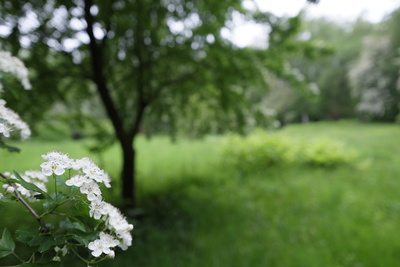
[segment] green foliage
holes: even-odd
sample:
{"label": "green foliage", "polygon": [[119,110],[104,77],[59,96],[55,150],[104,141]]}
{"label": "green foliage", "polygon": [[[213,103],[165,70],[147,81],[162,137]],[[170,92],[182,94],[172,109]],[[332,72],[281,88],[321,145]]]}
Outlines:
{"label": "green foliage", "polygon": [[[0,21],[10,26],[10,32],[4,34],[1,44],[3,48],[21,56],[31,71],[31,78],[34,89],[17,100],[8,92],[5,96],[6,100],[30,123],[56,112],[62,101],[66,112],[78,112],[83,116],[87,115],[104,118],[104,110],[112,120],[120,120],[121,128],[130,129],[142,112],[139,107],[147,110],[143,126],[150,135],[155,131],[176,133],[182,125],[177,119],[189,121],[198,115],[199,120],[189,131],[202,134],[215,128],[237,130],[247,125],[244,117],[254,113],[247,100],[256,101],[248,91],[259,90],[264,92],[268,88],[264,74],[266,69],[289,80],[296,81],[295,77],[286,72],[286,54],[306,50],[313,50],[313,46],[296,38],[302,21],[302,15],[291,18],[280,18],[268,12],[254,12],[243,8],[240,0],[214,2],[210,1],[200,2],[191,0],[179,1],[104,1],[100,2],[86,1],[76,2],[55,1],[44,6],[42,0],[27,3],[20,1],[1,1],[0,6]],[[242,15],[251,20],[270,28],[272,37],[268,41],[269,49],[261,50],[237,47],[221,35],[221,29],[227,29],[236,15]],[[18,28],[18,19],[33,13],[34,26],[28,31]],[[74,39],[78,36],[92,37],[89,45],[78,39],[73,47],[66,46],[65,40]],[[98,98],[99,86],[104,86],[113,93],[108,97],[111,102],[104,101],[104,90]],[[102,31],[104,36],[93,38],[90,32],[94,23],[94,30]],[[74,27],[73,22],[79,20],[88,25],[87,29]],[[27,112],[25,108],[33,98],[38,100]],[[92,108],[101,101],[105,105],[105,110]],[[205,106],[211,115],[207,121],[203,116]],[[109,105],[115,106],[117,114],[110,114]],[[91,106],[89,110],[80,108],[89,101]],[[85,14],[88,9],[95,9],[97,14]],[[65,15],[53,21],[53,16],[60,13]],[[21,39],[30,40],[29,45],[20,43]],[[102,81],[97,79],[101,71]],[[49,27],[48,23],[56,24]]]}
{"label": "green foliage", "polygon": [[[54,256],[55,258],[54,248],[68,244],[69,250],[74,251],[74,246],[80,247],[82,243],[86,245],[91,241],[97,238],[98,231],[89,230],[97,227],[97,222],[93,221],[87,221],[84,217],[74,216],[74,222],[71,222],[66,213],[62,216],[54,216],[61,211],[69,213],[69,209],[65,209],[67,202],[73,203],[72,206],[78,205],[82,210],[86,210],[85,206],[80,204],[74,196],[70,195],[66,195],[60,191],[56,193],[48,194],[33,184],[25,181],[18,173],[14,172],[16,179],[7,178],[8,181],[18,183],[27,190],[41,193],[35,196],[38,200],[41,199],[43,207],[37,220],[43,220],[48,222],[45,224],[41,224],[40,231],[36,232],[21,230],[17,230],[17,240],[20,244],[24,244],[36,250],[41,254],[42,263],[51,263]],[[9,232],[5,228],[0,245],[0,258],[7,256],[14,252],[15,244]],[[33,257],[24,263],[32,263],[37,264]],[[60,206],[64,206],[64,209],[60,209]],[[47,261],[43,262],[46,257]]]}
{"label": "green foliage", "polygon": [[291,147],[290,143],[281,137],[275,135],[264,133],[261,131],[254,133],[244,137],[237,135],[233,135],[227,138],[227,140],[222,149],[222,156],[226,164],[231,167],[232,166],[241,171],[248,172],[259,170],[264,170],[270,167],[280,165],[289,161]]}
{"label": "green foliage", "polygon": [[15,244],[10,232],[6,229],[8,228],[4,228],[2,236],[0,240],[0,258],[2,258],[8,255],[13,253],[15,249]]}
{"label": "green foliage", "polygon": [[349,164],[354,163],[356,156],[356,151],[346,148],[345,148],[343,144],[333,140],[325,138],[318,138],[311,141],[305,142],[300,142],[297,149],[297,155],[296,157],[299,162],[310,166],[323,167],[327,168],[336,167]]}
{"label": "green foliage", "polygon": [[259,131],[247,136],[241,136],[235,135],[228,137],[222,149],[222,157],[224,162],[228,167],[232,167],[244,173],[249,173],[261,171],[265,171],[273,167],[291,164],[314,167],[331,168],[354,163],[356,158],[356,152],[350,149],[346,149],[342,143],[326,138],[319,138],[311,140],[292,140],[275,134]]}

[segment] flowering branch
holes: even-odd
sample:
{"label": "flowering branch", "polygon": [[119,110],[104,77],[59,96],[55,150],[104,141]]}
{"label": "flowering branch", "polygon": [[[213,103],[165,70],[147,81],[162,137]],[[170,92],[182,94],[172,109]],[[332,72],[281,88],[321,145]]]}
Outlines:
{"label": "flowering branch", "polygon": [[8,184],[14,188],[14,192],[18,201],[20,201],[28,210],[35,218],[38,222],[40,226],[40,232],[44,233],[48,233],[49,231],[49,230],[44,224],[41,220],[40,216],[38,215],[37,214],[33,208],[24,200],[15,186],[13,182],[10,182],[6,176],[4,174],[0,173],[0,176],[6,180]]}
{"label": "flowering branch", "polygon": [[[0,259],[13,254],[24,263],[32,263],[36,266],[35,262],[45,265],[64,261],[63,257],[70,251],[88,265],[95,264],[104,260],[115,257],[115,250],[117,246],[124,250],[131,246],[133,225],[129,223],[119,209],[104,201],[100,186],[111,187],[111,180],[107,173],[88,158],[72,159],[60,152],[53,151],[41,156],[46,161],[40,165],[42,171],[29,170],[20,174],[14,171],[14,174],[6,173],[0,173],[0,178],[5,180],[3,187],[8,194],[15,194],[15,200],[21,202],[35,218],[40,226],[40,233],[35,232],[19,231],[17,240],[25,245],[37,247],[29,261],[24,261],[14,253],[15,244],[10,233],[5,229],[0,240]],[[19,130],[22,139],[28,138],[31,134],[29,127],[15,112],[5,106],[6,102],[0,98],[0,148],[5,148],[12,152],[18,149],[7,145],[2,141],[2,137],[9,138],[12,131]],[[0,51],[0,72],[9,73],[17,78],[27,90],[31,88],[27,75],[28,71],[17,58],[12,57],[10,53]],[[33,202],[43,200],[43,213],[37,213],[26,201]],[[53,178],[55,192],[49,194],[45,183],[49,182],[49,177]],[[57,187],[75,187],[80,190],[68,190],[74,195],[66,194]],[[84,257],[78,252],[77,248],[84,246],[91,252]],[[42,221],[47,214],[52,214],[52,223],[46,224]],[[55,210],[64,204],[69,205],[61,212]],[[0,193],[0,202],[10,201]],[[37,262],[35,258],[35,253],[40,253],[41,257]],[[53,250],[57,253],[45,254],[49,250]],[[4,91],[0,80],[0,93]],[[87,197],[75,196],[79,192]],[[91,5],[92,0],[86,0]],[[81,213],[86,210],[86,216]],[[50,227],[56,229],[50,232]]]}

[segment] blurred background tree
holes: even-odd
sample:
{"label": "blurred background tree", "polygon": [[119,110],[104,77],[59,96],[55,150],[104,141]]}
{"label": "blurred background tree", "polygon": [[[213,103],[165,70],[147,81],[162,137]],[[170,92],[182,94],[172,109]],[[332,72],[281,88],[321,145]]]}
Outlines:
{"label": "blurred background tree", "polygon": [[356,118],[369,121],[383,121],[394,122],[399,115],[399,34],[397,29],[399,24],[399,11],[397,10],[378,23],[372,23],[360,18],[351,22],[345,22],[331,21],[324,18],[316,19],[311,19],[305,22],[300,34],[300,39],[313,41],[314,46],[317,46],[319,41],[324,41],[326,53],[316,55],[310,54],[290,55],[289,60],[292,66],[299,71],[301,78],[309,82],[313,82],[315,86],[307,87],[313,91],[299,90],[281,81],[276,84],[269,94],[269,107],[276,110],[278,118],[284,123],[304,121],[335,120],[350,118]]}
{"label": "blurred background tree", "polygon": [[[180,129],[188,129],[195,134],[230,130],[243,131],[250,125],[266,122],[265,116],[269,116],[260,97],[268,88],[267,72],[305,89],[309,82],[299,78],[286,61],[288,53],[299,53],[313,48],[312,41],[299,39],[298,33],[301,28],[301,14],[293,18],[278,18],[272,14],[243,8],[241,0],[219,1],[173,0],[153,1],[115,0],[95,1],[91,0],[59,1],[38,1],[5,0],[0,3],[0,23],[5,26],[1,48],[21,57],[31,69],[33,89],[28,96],[16,100],[11,94],[5,97],[28,121],[35,122],[55,113],[67,114],[66,120],[77,136],[86,123],[82,119],[87,117],[97,130],[104,143],[112,143],[98,121],[107,116],[123,153],[122,180],[122,195],[126,203],[136,207],[135,186],[135,138],[139,133],[168,132],[173,135]],[[234,28],[234,17],[264,25],[269,38],[263,49],[249,48],[240,48],[225,37]],[[102,103],[103,108],[95,107]]]}
{"label": "blurred background tree", "polygon": [[387,20],[377,25],[376,31],[365,36],[361,48],[361,54],[358,60],[354,65],[350,73],[354,86],[354,93],[357,103],[356,108],[357,116],[363,120],[394,121],[399,114],[400,94],[399,96],[400,86],[399,71],[400,35],[398,30],[398,26],[400,22],[400,9],[392,13]]}
{"label": "blurred background tree", "polygon": [[[288,90],[292,102],[277,111],[281,120],[288,122],[298,121],[335,120],[354,117],[354,108],[355,102],[352,96],[352,88],[349,77],[349,72],[355,62],[358,58],[361,50],[360,48],[365,34],[373,32],[374,25],[361,19],[354,22],[348,23],[340,23],[328,20],[324,18],[308,20],[302,28],[301,37],[305,40],[310,40],[316,44],[320,43],[325,45],[325,54],[313,54],[314,51],[307,55],[291,56],[290,61],[300,72],[303,78],[313,83],[312,91],[305,91]],[[287,99],[286,95],[283,99]]]}

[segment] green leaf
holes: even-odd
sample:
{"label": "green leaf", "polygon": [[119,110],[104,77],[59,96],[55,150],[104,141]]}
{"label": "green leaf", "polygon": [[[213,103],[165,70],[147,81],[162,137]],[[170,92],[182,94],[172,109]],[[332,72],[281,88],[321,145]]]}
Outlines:
{"label": "green leaf", "polygon": [[39,246],[37,251],[41,253],[46,251],[55,246],[64,244],[64,240],[63,239],[59,237],[55,237],[51,235],[37,235],[27,231],[25,231],[21,230],[17,232],[18,234],[17,240],[30,246]]}
{"label": "green leaf", "polygon": [[28,245],[33,246],[38,246],[47,240],[48,239],[53,237],[46,235],[48,236],[41,235],[43,236],[36,236],[31,239],[28,243]]}
{"label": "green leaf", "polygon": [[62,177],[58,176],[56,176],[56,182],[57,186],[64,186],[66,181],[66,179]]}
{"label": "green leaf", "polygon": [[28,243],[34,238],[38,236],[28,231],[22,230],[18,230],[17,233],[18,236],[17,239],[19,241],[26,244],[30,244]]}
{"label": "green leaf", "polygon": [[48,250],[53,246],[57,244],[56,240],[55,239],[51,237],[46,239],[42,242],[41,243],[38,249],[38,252],[42,253]]}
{"label": "green leaf", "polygon": [[14,202],[12,200],[3,195],[1,195],[0,198],[0,202],[9,203],[10,202]]}
{"label": "green leaf", "polygon": [[0,258],[6,257],[7,256],[13,252],[11,251],[7,248],[0,244]]}
{"label": "green leaf", "polygon": [[57,194],[54,192],[50,194],[49,197],[46,197],[46,201],[43,203],[43,207],[48,210],[52,210],[53,209],[59,204],[67,198],[66,195],[61,192],[57,192]]}
{"label": "green leaf", "polygon": [[51,199],[46,199],[46,200],[43,204],[43,208],[47,210],[51,210],[55,207],[56,203],[56,201],[55,200],[50,198]]}
{"label": "green leaf", "polygon": [[10,152],[20,152],[20,149],[16,147],[10,146],[6,144],[2,141],[0,139],[0,148],[2,148],[6,149]]}
{"label": "green leaf", "polygon": [[50,198],[50,196],[44,191],[35,185],[31,183],[26,182],[16,171],[13,171],[14,174],[18,181],[17,182],[22,185],[25,189],[32,191],[37,192],[45,196]]}
{"label": "green leaf", "polygon": [[72,222],[69,218],[65,218],[61,221],[60,222],[60,228],[67,229],[75,229],[84,232],[86,232],[86,229],[83,223],[79,222]]}
{"label": "green leaf", "polygon": [[57,202],[55,203],[60,203],[67,199],[66,193],[65,195],[63,192],[57,192],[57,194],[54,192],[49,196]]}
{"label": "green leaf", "polygon": [[73,235],[73,239],[80,243],[85,245],[87,247],[90,242],[98,238],[99,234],[99,232],[96,232],[84,233],[78,230],[71,230],[69,233]]}
{"label": "green leaf", "polygon": [[19,239],[18,240],[27,244],[30,246],[39,246],[38,251],[38,252],[42,253],[46,251],[55,246],[64,244],[64,240],[62,238],[51,236],[53,235],[44,235],[36,236],[27,232],[22,232],[21,230]]}
{"label": "green leaf", "polygon": [[12,251],[14,251],[15,247],[15,244],[10,232],[9,232],[7,228],[5,228],[3,232],[2,238],[2,242],[4,246],[8,248]]}
{"label": "green leaf", "polygon": [[3,232],[2,238],[0,240],[0,258],[4,257],[14,252],[15,246],[15,244],[10,232],[9,232],[7,228],[5,228]]}

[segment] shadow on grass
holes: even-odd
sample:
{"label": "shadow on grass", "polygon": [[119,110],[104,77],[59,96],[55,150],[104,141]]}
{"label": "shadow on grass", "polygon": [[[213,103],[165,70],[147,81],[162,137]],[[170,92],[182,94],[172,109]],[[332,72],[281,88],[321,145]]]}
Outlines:
{"label": "shadow on grass", "polygon": [[144,213],[140,220],[135,222],[134,237],[133,245],[125,252],[117,251],[117,256],[115,260],[104,262],[102,266],[199,266],[199,259],[210,253],[204,251],[215,235],[217,236],[233,217],[241,217],[240,210],[235,209],[235,204],[229,201],[225,195],[226,191],[225,180],[205,178],[198,176],[187,176],[168,185],[161,190],[147,194],[141,200]]}

